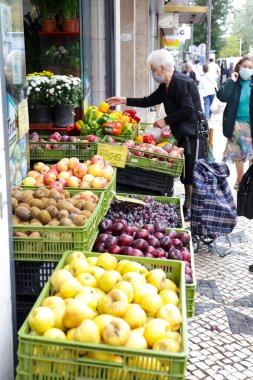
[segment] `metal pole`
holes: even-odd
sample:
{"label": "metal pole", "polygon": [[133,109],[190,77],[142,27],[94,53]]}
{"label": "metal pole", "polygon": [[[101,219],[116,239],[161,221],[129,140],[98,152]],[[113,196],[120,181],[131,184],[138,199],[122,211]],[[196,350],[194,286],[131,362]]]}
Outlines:
{"label": "metal pole", "polygon": [[242,52],[242,38],[240,38],[239,41],[240,44],[239,47],[240,45],[239,50],[240,56],[241,58]]}
{"label": "metal pole", "polygon": [[211,46],[211,26],[212,4],[212,0],[208,0],[207,5],[208,5],[207,22],[207,34],[206,51],[206,60],[208,64],[210,54]]}

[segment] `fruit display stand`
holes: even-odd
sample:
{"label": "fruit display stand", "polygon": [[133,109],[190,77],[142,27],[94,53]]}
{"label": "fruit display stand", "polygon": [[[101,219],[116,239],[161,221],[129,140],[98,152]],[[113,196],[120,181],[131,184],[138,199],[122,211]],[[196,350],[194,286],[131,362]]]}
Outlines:
{"label": "fruit display stand", "polygon": [[[76,142],[57,142],[53,143],[53,148],[49,149],[44,147],[48,142],[35,142],[30,140],[30,159],[32,160],[55,161],[64,158],[78,157],[81,160],[87,160],[96,155],[97,151],[97,142],[84,142],[80,141]],[[40,136],[45,138],[47,136]]]}
{"label": "fruit display stand", "polygon": [[[137,380],[153,378],[153,379],[174,380],[185,380],[188,351],[187,326],[185,303],[184,266],[181,262],[164,260],[154,260],[143,258],[120,256],[115,256],[118,260],[125,259],[132,261],[136,261],[144,265],[149,270],[156,268],[160,268],[164,270],[168,278],[175,282],[179,289],[180,307],[182,318],[181,336],[182,340],[182,348],[180,353],[174,353],[142,349],[129,348],[122,346],[115,346],[103,344],[81,343],[77,341],[67,340],[58,340],[30,334],[28,320],[27,318],[19,331],[18,361],[17,374],[16,380],[31,379],[45,379],[52,380],[69,379],[110,380],[114,379],[121,380]],[[113,354],[121,357],[121,361],[115,361],[96,359],[91,358],[86,355],[90,352],[95,353]],[[33,308],[40,306],[43,300],[51,294],[50,281],[45,286]],[[66,252],[57,266],[56,271],[60,270],[65,266],[66,260],[70,252]],[[92,253],[85,253],[86,257],[100,255]],[[169,366],[169,371],[163,370]],[[158,364],[162,362],[162,367]]]}
{"label": "fruit display stand", "polygon": [[[98,231],[98,226],[105,214],[107,205],[109,208],[108,197],[105,202],[104,191],[94,189],[95,194],[99,195],[99,200],[93,213],[83,227],[61,226],[34,226],[30,225],[20,226],[13,226],[14,233],[18,231],[21,232],[27,231],[32,232],[39,231],[42,237],[30,238],[14,237],[14,254],[15,260],[32,261],[57,261],[61,258],[62,254],[65,250],[74,249],[80,250],[89,249],[92,247]],[[84,189],[68,189],[71,195],[77,194]]]}
{"label": "fruit display stand", "polygon": [[[162,173],[167,174],[173,177],[178,177],[181,175],[184,165],[184,157],[179,158],[167,156],[161,154],[151,153],[152,152],[146,153],[142,149],[133,148],[128,148],[129,154],[126,161],[126,166],[133,167],[143,169],[149,171],[153,171]],[[114,137],[115,142],[124,142],[123,137]],[[103,140],[104,143],[108,143],[108,135]],[[167,162],[169,158],[170,162]],[[145,155],[148,156],[150,157],[145,157]]]}

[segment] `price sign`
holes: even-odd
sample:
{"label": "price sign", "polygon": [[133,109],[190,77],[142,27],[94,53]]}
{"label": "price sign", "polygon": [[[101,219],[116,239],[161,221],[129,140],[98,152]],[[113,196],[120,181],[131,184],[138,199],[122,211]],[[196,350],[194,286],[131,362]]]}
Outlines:
{"label": "price sign", "polygon": [[145,205],[147,204],[143,201],[139,199],[135,199],[128,197],[116,195],[115,198],[118,200],[131,203]]}
{"label": "price sign", "polygon": [[17,108],[18,110],[18,124],[19,134],[19,138],[22,138],[29,130],[29,123],[28,108],[27,99],[25,99],[20,103],[19,104]]}
{"label": "price sign", "polygon": [[98,143],[98,145],[97,154],[101,156],[107,161],[109,161],[112,166],[117,167],[124,168],[126,164],[126,162],[128,151],[127,147],[122,147],[122,146],[106,144],[102,143]]}

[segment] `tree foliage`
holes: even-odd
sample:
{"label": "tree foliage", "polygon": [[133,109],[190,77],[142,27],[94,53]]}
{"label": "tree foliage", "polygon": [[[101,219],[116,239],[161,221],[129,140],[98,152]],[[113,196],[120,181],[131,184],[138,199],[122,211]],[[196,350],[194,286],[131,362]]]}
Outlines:
{"label": "tree foliage", "polygon": [[249,52],[251,46],[252,49],[253,47],[253,0],[247,0],[244,7],[238,10],[235,10],[234,15],[234,19],[233,28],[232,26],[233,33],[239,34],[242,38],[242,54],[245,54]]}
{"label": "tree foliage", "polygon": [[221,48],[220,53],[220,57],[239,57],[240,51],[240,37],[242,37],[238,34],[232,34],[224,39],[225,43],[223,47]]}
{"label": "tree foliage", "polygon": [[[219,56],[219,53],[224,44],[224,40],[222,36],[226,28],[226,21],[230,12],[231,0],[212,0],[212,6],[211,29],[211,45],[210,49],[216,51],[216,55]],[[206,43],[207,31],[207,21],[206,16],[203,23],[199,25],[194,26],[193,40],[195,45],[199,45],[201,43]],[[207,0],[195,0],[193,5],[203,6],[207,6]]]}

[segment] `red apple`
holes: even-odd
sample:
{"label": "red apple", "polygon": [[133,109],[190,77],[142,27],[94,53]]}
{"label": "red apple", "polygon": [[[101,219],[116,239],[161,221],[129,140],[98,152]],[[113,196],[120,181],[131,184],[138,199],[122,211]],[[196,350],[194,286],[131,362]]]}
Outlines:
{"label": "red apple", "polygon": [[78,164],[79,164],[80,161],[79,160],[77,157],[73,157],[69,159],[68,165],[69,169],[74,169],[74,167]]}
{"label": "red apple", "polygon": [[107,178],[101,177],[96,177],[92,182],[92,186],[90,187],[95,188],[105,188],[108,183],[109,182],[105,179]]}
{"label": "red apple", "polygon": [[61,178],[65,180],[65,181],[70,177],[70,173],[67,171],[63,171],[59,173],[58,178],[59,180]]}
{"label": "red apple", "polygon": [[63,188],[63,186],[61,182],[59,181],[55,181],[50,184],[50,188],[55,188],[58,192],[62,192]]}
{"label": "red apple", "polygon": [[71,187],[73,188],[80,187],[81,180],[75,176],[71,176],[67,179],[66,183],[67,187]]}
{"label": "red apple", "polygon": [[86,165],[85,165],[81,163],[80,163],[76,165],[73,170],[74,171],[74,175],[79,178],[83,178],[84,175],[87,174],[87,169]]}
{"label": "red apple", "polygon": [[67,171],[68,171],[69,167],[68,169],[68,164],[62,161],[60,161],[56,164],[56,168],[58,172]]}
{"label": "red apple", "polygon": [[44,183],[47,187],[48,186],[57,179],[57,176],[53,172],[49,170],[44,176]]}
{"label": "red apple", "polygon": [[102,162],[104,161],[102,156],[96,155],[92,157],[91,160],[91,164],[93,164],[99,161],[103,161]]}
{"label": "red apple", "polygon": [[87,181],[82,181],[80,184],[80,188],[86,189],[91,188],[91,183]]}

